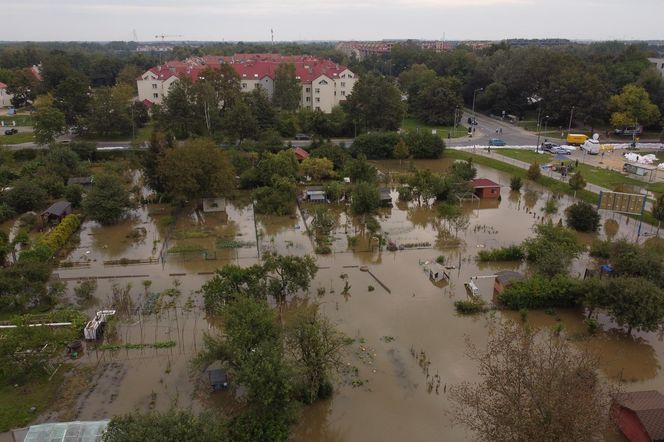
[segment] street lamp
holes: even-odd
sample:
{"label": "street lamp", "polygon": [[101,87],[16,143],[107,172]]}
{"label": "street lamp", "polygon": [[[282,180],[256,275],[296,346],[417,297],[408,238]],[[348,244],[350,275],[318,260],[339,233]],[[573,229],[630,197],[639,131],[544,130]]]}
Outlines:
{"label": "street lamp", "polygon": [[458,119],[457,114],[459,110],[459,109],[458,105],[455,109],[454,114],[454,136],[456,139],[456,135],[457,117]]}
{"label": "street lamp", "polygon": [[571,127],[574,113],[575,107],[576,106],[572,106],[571,110],[569,123],[568,130],[568,136],[571,132]]}
{"label": "street lamp", "polygon": [[[537,138],[536,152],[539,152],[540,140],[541,130],[540,132],[541,126],[541,121],[538,116],[537,131],[538,131]],[[548,115],[542,118],[545,120],[545,124],[549,125],[548,124],[549,115],[548,117]],[[546,133],[546,128],[545,131]]]}
{"label": "street lamp", "polygon": [[475,115],[476,117],[475,110],[475,105],[476,93],[484,90],[484,88],[478,88],[473,91],[472,111],[473,117],[473,123],[475,120]]}

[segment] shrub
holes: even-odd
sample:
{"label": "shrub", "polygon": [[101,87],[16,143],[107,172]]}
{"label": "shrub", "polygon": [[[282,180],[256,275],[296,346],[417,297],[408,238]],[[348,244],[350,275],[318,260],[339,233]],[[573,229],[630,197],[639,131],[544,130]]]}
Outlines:
{"label": "shrub", "polygon": [[470,300],[458,300],[453,303],[457,312],[461,314],[474,314],[482,312],[486,309],[485,301],[479,298],[477,298]]}
{"label": "shrub", "polygon": [[15,211],[8,205],[4,203],[0,202],[0,223],[10,219],[15,216]]}
{"label": "shrub", "polygon": [[441,265],[443,265],[445,262],[445,257],[444,255],[440,255],[436,258],[436,262]]}
{"label": "shrub", "polygon": [[535,181],[539,180],[541,176],[541,172],[539,164],[537,162],[533,162],[535,163],[532,163],[527,172],[527,177],[532,180]]}
{"label": "shrub", "polygon": [[405,135],[404,139],[408,147],[413,158],[418,159],[432,159],[439,158],[442,154],[445,148],[445,144],[441,137],[426,131],[418,132],[410,132]]}
{"label": "shrub", "polygon": [[411,187],[409,186],[401,186],[398,188],[399,200],[402,201],[411,201],[413,197],[413,192]]}
{"label": "shrub", "polygon": [[505,261],[521,261],[526,257],[522,247],[519,244],[490,250],[482,250],[478,252],[478,260],[482,262]]}
{"label": "shrub", "polygon": [[67,216],[50,232],[39,240],[38,243],[47,247],[53,251],[54,253],[64,247],[68,240],[78,229],[80,227],[81,221],[79,215],[72,214]]}
{"label": "shrub", "polygon": [[543,209],[546,214],[553,214],[557,212],[558,208],[558,204],[556,200],[552,199],[548,199],[545,204],[545,205]]}
{"label": "shrub", "polygon": [[589,254],[593,257],[607,259],[611,256],[613,248],[611,241],[604,241],[596,239],[591,243]]}
{"label": "shrub", "polygon": [[520,191],[523,185],[521,177],[517,176],[515,176],[511,178],[510,183],[510,189],[513,191]]}
{"label": "shrub", "polygon": [[509,286],[501,293],[498,296],[499,301],[512,310],[526,309],[551,308],[556,307],[572,307],[577,305],[582,298],[584,293],[583,285],[582,281],[565,275],[557,275],[552,278],[548,278],[540,276],[536,276],[520,281],[516,282]]}
{"label": "shrub", "polygon": [[584,232],[595,232],[598,230],[600,222],[600,216],[597,210],[593,206],[586,202],[580,201],[569,207],[566,211],[566,222],[568,226],[576,230]]}
{"label": "shrub", "polygon": [[387,159],[393,157],[394,148],[400,139],[399,135],[395,132],[378,132],[376,133],[363,134],[355,138],[350,149],[351,154],[356,157],[360,154],[364,155],[369,159]]}

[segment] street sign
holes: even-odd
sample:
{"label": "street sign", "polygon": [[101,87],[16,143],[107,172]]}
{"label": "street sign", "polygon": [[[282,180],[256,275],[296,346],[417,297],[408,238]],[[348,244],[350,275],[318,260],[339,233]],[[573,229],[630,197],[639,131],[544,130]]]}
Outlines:
{"label": "street sign", "polygon": [[642,194],[635,194],[616,192],[599,192],[598,209],[608,210],[619,213],[641,215],[645,209],[646,195]]}

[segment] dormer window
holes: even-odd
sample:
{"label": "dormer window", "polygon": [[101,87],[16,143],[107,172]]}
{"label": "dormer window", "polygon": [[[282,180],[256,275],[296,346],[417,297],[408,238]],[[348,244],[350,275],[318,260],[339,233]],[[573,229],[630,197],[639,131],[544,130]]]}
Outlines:
{"label": "dormer window", "polygon": [[321,85],[326,85],[329,83],[325,80],[322,80],[318,83]]}

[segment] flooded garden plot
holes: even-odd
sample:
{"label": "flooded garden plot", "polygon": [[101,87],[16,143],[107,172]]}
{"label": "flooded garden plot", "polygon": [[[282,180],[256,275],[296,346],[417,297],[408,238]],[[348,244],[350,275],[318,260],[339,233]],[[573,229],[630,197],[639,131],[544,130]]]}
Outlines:
{"label": "flooded garden plot", "polygon": [[[466,440],[469,436],[464,428],[451,428],[445,411],[450,407],[446,394],[450,385],[475,378],[476,368],[465,355],[465,337],[483,347],[492,317],[522,320],[519,312],[499,311],[476,316],[461,316],[455,312],[454,301],[468,298],[464,283],[475,277],[481,297],[492,301],[495,272],[504,269],[526,271],[519,263],[478,263],[477,252],[519,243],[532,234],[532,226],[548,219],[558,223],[573,200],[566,196],[555,196],[541,186],[526,181],[521,192],[509,192],[509,175],[477,165],[479,176],[501,184],[501,199],[463,202],[464,212],[469,215],[469,226],[457,232],[447,232],[434,207],[398,201],[398,192],[392,188],[392,208],[382,208],[377,218],[386,240],[405,247],[392,252],[362,236],[361,220],[348,216],[342,206],[326,205],[334,222],[331,255],[317,255],[319,270],[307,296],[353,341],[345,357],[345,369],[334,397],[306,409],[295,434],[295,440]],[[84,223],[80,244],[57,272],[72,292],[85,278],[99,276],[93,302],[86,304],[88,314],[112,304],[121,306],[104,341],[86,347],[76,363],[96,368],[91,387],[79,398],[75,410],[77,419],[93,419],[131,411],[166,410],[172,405],[199,410],[211,400],[224,406],[232,402],[225,393],[210,395],[201,373],[192,373],[189,362],[201,347],[203,333],[215,327],[203,316],[201,295],[197,291],[215,269],[231,262],[249,266],[258,261],[258,250],[298,255],[313,254],[314,244],[306,232],[315,205],[306,204],[293,217],[254,216],[251,205],[228,202],[226,214],[183,214],[174,217],[156,206],[138,210],[134,219],[110,228]],[[655,333],[623,334],[607,317],[599,316],[604,331],[588,337],[581,310],[529,311],[528,320],[533,327],[552,327],[561,323],[577,344],[601,352],[602,371],[610,378],[630,381],[626,389],[664,389],[659,360],[664,353],[664,345]],[[603,215],[600,237],[634,239],[637,221],[618,215]],[[433,262],[442,254],[450,281],[434,284],[424,270],[424,261]],[[443,172],[451,165],[447,160],[413,162],[415,166]],[[161,251],[176,247],[198,247],[199,253],[169,253],[160,261]],[[574,263],[573,272],[580,275],[593,262],[584,255]],[[376,162],[383,171],[399,170],[398,162]],[[548,215],[544,209],[551,198],[557,202],[557,212]],[[122,265],[119,260],[149,260],[157,261]],[[580,241],[588,243],[594,235],[579,234]],[[146,233],[137,238],[132,232],[143,227]],[[350,235],[365,238],[349,245]],[[200,249],[217,253],[207,259]]]}

